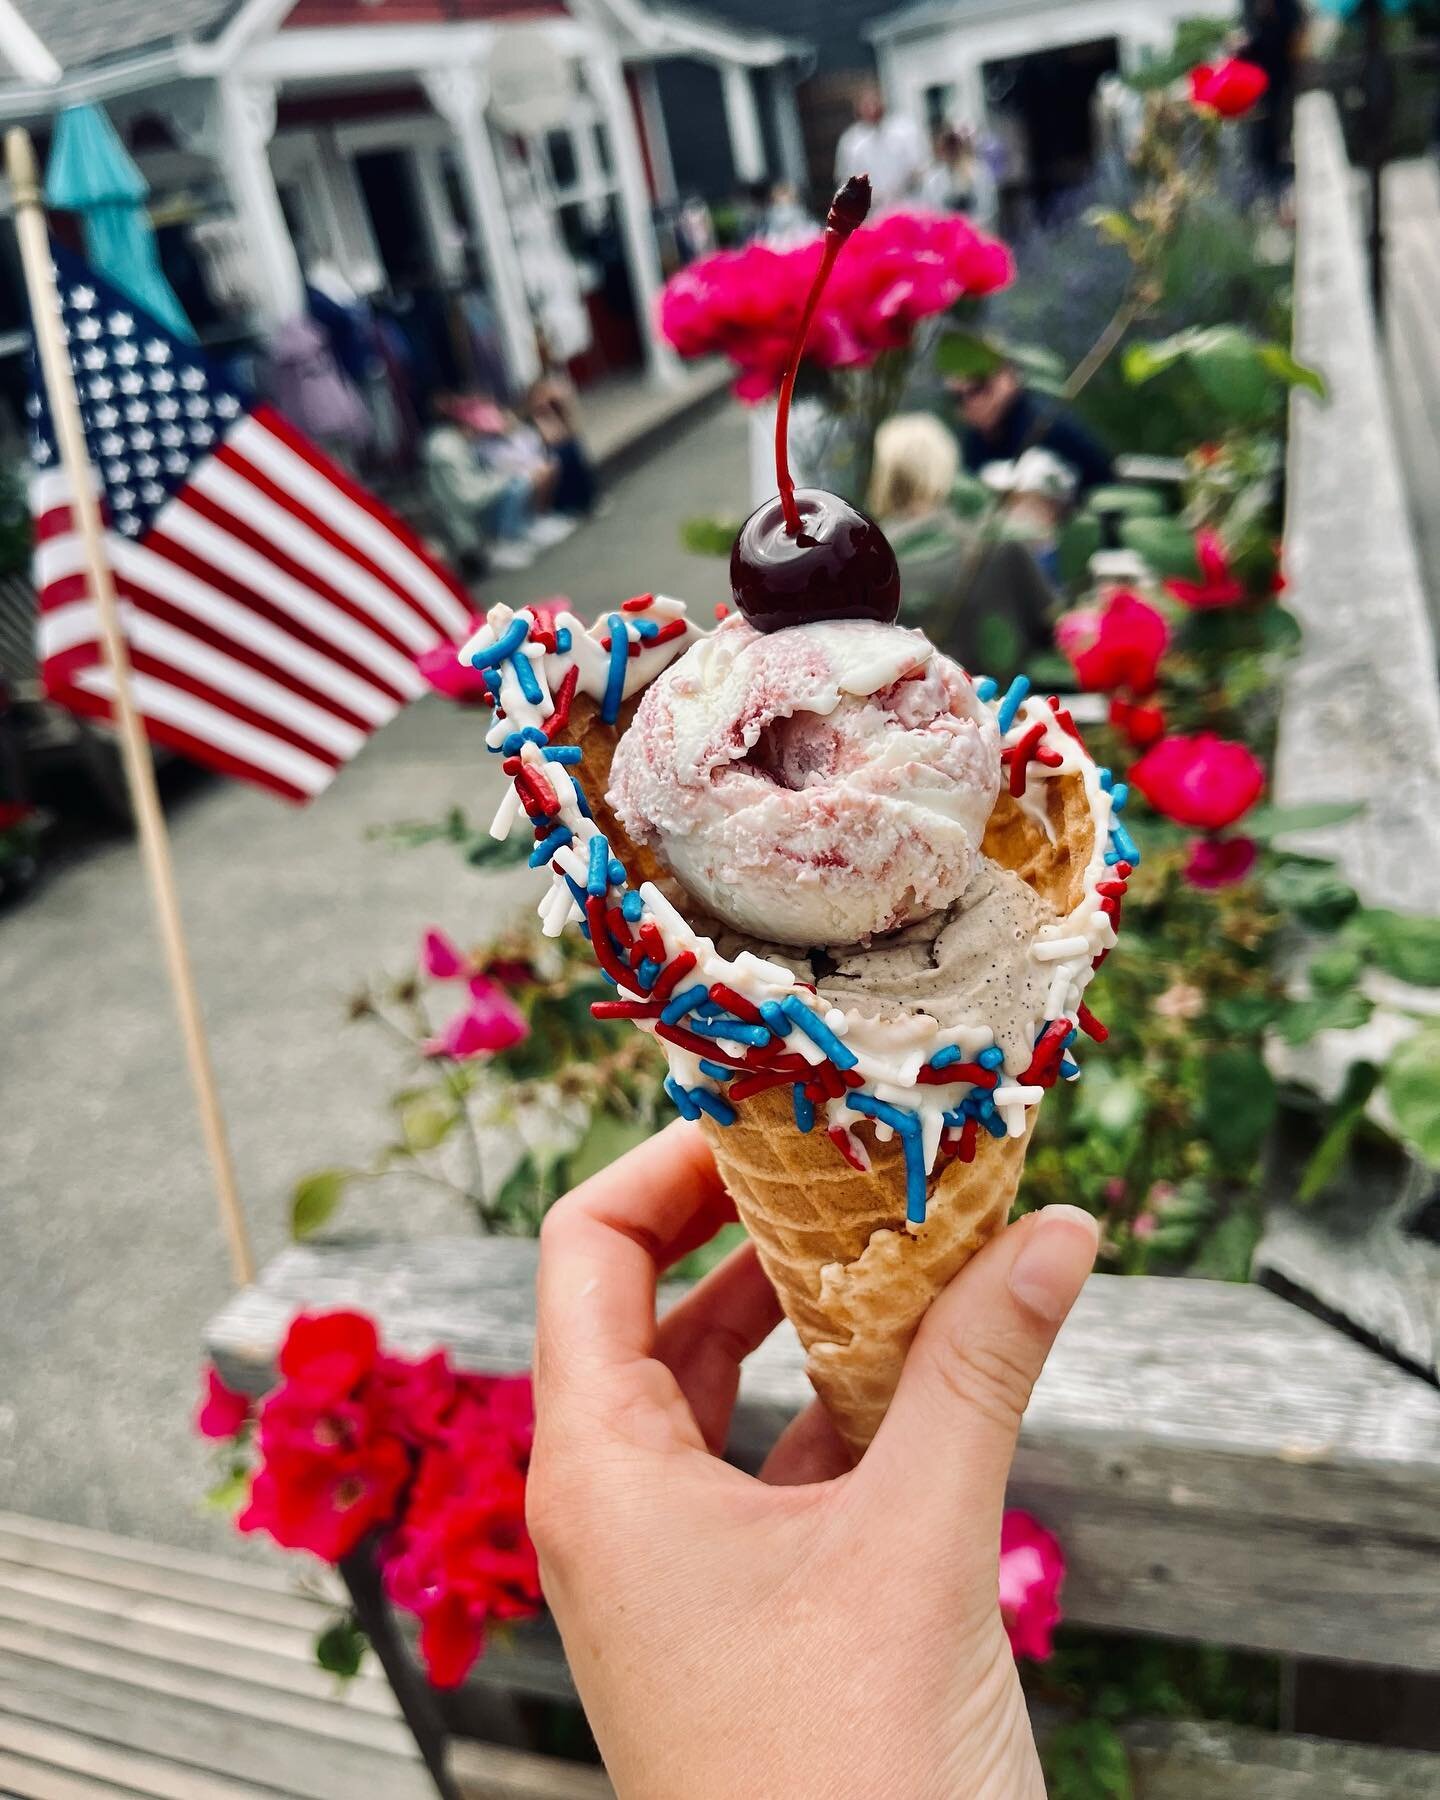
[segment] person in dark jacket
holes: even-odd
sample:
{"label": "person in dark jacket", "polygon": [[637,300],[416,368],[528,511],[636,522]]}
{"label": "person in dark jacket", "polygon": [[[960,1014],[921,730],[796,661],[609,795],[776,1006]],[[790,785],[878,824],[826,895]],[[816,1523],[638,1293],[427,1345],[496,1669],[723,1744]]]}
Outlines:
{"label": "person in dark jacket", "polygon": [[1017,461],[1027,448],[1045,448],[1074,470],[1079,495],[1115,479],[1112,455],[1085,425],[1057,403],[1035,397],[1025,387],[1015,367],[1007,361],[985,375],[955,378],[946,383],[962,424],[962,450],[966,469],[978,475],[988,464]]}

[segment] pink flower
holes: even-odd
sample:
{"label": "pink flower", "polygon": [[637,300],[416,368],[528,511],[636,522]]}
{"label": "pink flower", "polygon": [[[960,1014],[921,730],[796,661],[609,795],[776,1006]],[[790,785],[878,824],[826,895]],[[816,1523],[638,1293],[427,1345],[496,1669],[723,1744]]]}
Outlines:
{"label": "pink flower", "polygon": [[438,1037],[427,1040],[422,1047],[425,1056],[465,1060],[502,1051],[524,1040],[529,1034],[529,1027],[523,1014],[504,991],[486,976],[477,974],[471,978],[469,1007],[446,1025]]}
{"label": "pink flower", "polygon": [[1264,768],[1247,746],[1204,731],[1193,736],[1176,735],[1161,740],[1131,767],[1130,781],[1160,813],[1180,824],[1208,831],[1220,831],[1235,822],[1256,802],[1264,786]]}
{"label": "pink flower", "polygon": [[1084,609],[1067,614],[1055,627],[1056,643],[1071,662],[1083,688],[1093,691],[1127,690],[1136,697],[1146,695],[1154,688],[1159,663],[1169,640],[1169,630],[1162,613],[1133,593],[1121,589],[1111,594],[1103,609]]}
{"label": "pink flower", "polygon": [[1183,872],[1185,880],[1194,888],[1204,891],[1220,889],[1240,882],[1252,871],[1258,855],[1257,845],[1250,837],[1202,837],[1195,840]]}
{"label": "pink flower", "polygon": [[1229,119],[1239,118],[1251,110],[1269,87],[1269,77],[1262,67],[1242,59],[1232,58],[1215,65],[1199,65],[1190,71],[1190,90],[1192,103],[1198,108],[1210,111]]}
{"label": "pink flower", "polygon": [[1061,1617],[1059,1594],[1065,1572],[1065,1561],[1059,1542],[1026,1511],[1007,1510],[1002,1523],[999,1588],[1002,1621],[1014,1656],[1047,1661],[1053,1652],[1052,1634]]}
{"label": "pink flower", "polygon": [[345,1400],[372,1371],[378,1352],[378,1335],[371,1319],[354,1311],[338,1310],[320,1314],[301,1313],[294,1318],[278,1356],[278,1370],[292,1389],[303,1392],[309,1402],[320,1404]]}
{"label": "pink flower", "polygon": [[1166,579],[1165,589],[1184,605],[1196,610],[1219,609],[1239,604],[1247,597],[1244,585],[1235,578],[1226,549],[1218,533],[1210,528],[1202,528],[1195,533],[1195,548],[1202,578],[1198,582],[1176,578]]}
{"label": "pink flower", "polygon": [[[459,704],[490,705],[493,699],[481,673],[461,660],[459,643],[443,642],[423,652],[416,659],[417,668],[432,690]],[[466,639],[483,621],[472,617]]]}
{"label": "pink flower", "polygon": [[469,972],[470,964],[448,936],[439,929],[432,927],[427,930],[422,940],[420,964],[425,974],[435,980],[444,981],[464,978]]}
{"label": "pink flower", "polygon": [[208,1439],[224,1440],[236,1437],[251,1416],[251,1402],[247,1396],[227,1386],[212,1365],[205,1370],[205,1390],[195,1421],[197,1432]]}

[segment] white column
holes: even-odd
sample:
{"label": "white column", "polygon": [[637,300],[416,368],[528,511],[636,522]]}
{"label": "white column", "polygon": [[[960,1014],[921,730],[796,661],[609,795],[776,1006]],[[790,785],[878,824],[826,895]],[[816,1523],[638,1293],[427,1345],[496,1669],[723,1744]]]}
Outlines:
{"label": "white column", "polygon": [[421,78],[430,101],[456,134],[475,238],[481,254],[512,380],[519,387],[534,379],[540,368],[535,329],[525,292],[485,112],[488,96],[486,83],[479,68],[463,67],[425,72]]}
{"label": "white column", "polygon": [[322,130],[315,133],[316,164],[337,230],[337,248],[341,265],[353,283],[362,287],[364,276],[382,273],[382,264],[372,225],[352,159],[343,152],[332,130]]}
{"label": "white column", "polygon": [[417,194],[436,272],[444,282],[456,279],[463,266],[463,255],[459,231],[442,172],[440,151],[430,144],[412,148],[411,156]]}
{"label": "white column", "polygon": [[736,180],[749,183],[763,179],[767,171],[762,129],[752,80],[748,69],[739,63],[727,61],[718,64],[725,114]]}
{"label": "white column", "polygon": [[276,93],[273,84],[226,75],[218,84],[218,160],[255,264],[259,312],[264,322],[273,326],[304,312],[304,279],[278,196],[268,152],[276,120]]}
{"label": "white column", "polygon": [[662,205],[673,204],[679,197],[655,62],[631,63],[629,72],[634,88],[655,188],[655,199]]}
{"label": "white column", "polygon": [[809,185],[808,162],[795,92],[795,76],[792,68],[787,65],[778,65],[770,71],[769,79],[775,128],[782,174],[804,195]]}
{"label": "white column", "polygon": [[587,74],[605,117],[618,186],[617,199],[631,283],[638,315],[637,321],[650,375],[662,383],[671,384],[680,380],[680,367],[674,352],[660,334],[656,317],[661,273],[648,192],[633,113],[620,59],[614,52],[604,47],[584,61]]}

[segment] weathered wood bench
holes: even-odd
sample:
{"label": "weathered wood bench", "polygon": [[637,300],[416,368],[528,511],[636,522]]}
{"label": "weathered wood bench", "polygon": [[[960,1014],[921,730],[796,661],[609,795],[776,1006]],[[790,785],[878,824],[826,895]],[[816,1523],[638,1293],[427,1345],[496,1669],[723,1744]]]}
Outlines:
{"label": "weathered wood bench", "polygon": [[[1058,1531],[1069,1561],[1064,1607],[1075,1623],[1317,1658],[1440,1673],[1440,1391],[1264,1289],[1195,1281],[1094,1277],[1062,1335],[1026,1418],[1011,1496]],[[304,1307],[364,1306],[389,1342],[412,1353],[444,1344],[462,1366],[501,1372],[527,1367],[531,1346],[535,1244],[491,1238],[291,1248],[212,1322],[206,1345],[227,1381],[256,1394],[271,1384],[277,1347],[293,1314]],[[1142,1792],[1162,1797],[1440,1793],[1440,1758],[1245,1733],[1137,1726],[1137,1766],[1150,1769]],[[810,1394],[794,1334],[785,1326],[747,1363],[730,1453],[751,1465]],[[503,1692],[560,1700],[573,1694],[553,1631],[536,1626],[480,1664],[480,1683]],[[1228,1745],[1225,1785],[1199,1784],[1219,1742]]]}

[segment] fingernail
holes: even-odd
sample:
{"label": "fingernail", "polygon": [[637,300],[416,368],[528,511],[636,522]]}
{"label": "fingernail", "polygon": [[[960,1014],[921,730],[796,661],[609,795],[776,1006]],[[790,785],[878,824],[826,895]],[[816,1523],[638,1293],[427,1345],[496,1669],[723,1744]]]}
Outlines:
{"label": "fingernail", "polygon": [[1092,1215],[1077,1207],[1060,1203],[1043,1208],[1030,1227],[1009,1275],[1009,1287],[1014,1299],[1052,1325],[1061,1321],[1070,1309],[1093,1264],[1099,1240],[1098,1224]]}

